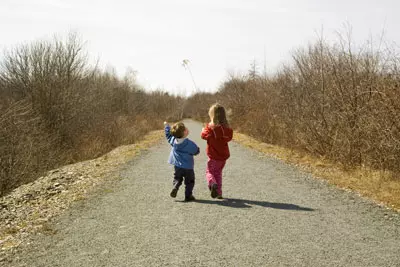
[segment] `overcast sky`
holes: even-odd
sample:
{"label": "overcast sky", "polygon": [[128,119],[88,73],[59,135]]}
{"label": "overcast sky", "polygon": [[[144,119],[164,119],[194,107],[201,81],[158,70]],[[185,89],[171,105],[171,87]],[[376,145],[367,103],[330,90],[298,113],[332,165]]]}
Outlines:
{"label": "overcast sky", "polygon": [[109,65],[114,67],[119,74],[123,75],[128,67],[137,71],[139,83],[150,89],[159,88],[177,93],[192,92],[194,87],[189,73],[181,64],[183,59],[189,59],[192,73],[198,88],[205,91],[213,91],[223,82],[229,71],[246,71],[254,59],[259,63],[262,71],[265,59],[268,72],[272,73],[283,62],[289,58],[290,52],[315,39],[323,26],[326,39],[332,39],[336,30],[342,30],[345,23],[352,24],[354,39],[360,43],[366,40],[371,36],[377,39],[384,29],[387,40],[400,44],[400,15],[400,1],[394,0],[204,0],[114,0],[110,1],[100,0],[0,0],[0,48],[9,48],[18,44],[40,39],[51,38],[54,34],[65,35],[70,31],[77,31],[86,43],[87,50],[93,58],[99,57],[103,66]]}

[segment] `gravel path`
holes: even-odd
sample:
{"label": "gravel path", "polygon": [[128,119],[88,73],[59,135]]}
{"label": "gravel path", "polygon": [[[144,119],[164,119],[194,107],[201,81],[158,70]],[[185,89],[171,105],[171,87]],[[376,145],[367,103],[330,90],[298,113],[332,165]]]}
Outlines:
{"label": "gravel path", "polygon": [[104,193],[77,205],[54,223],[54,234],[37,236],[35,242],[16,258],[9,266],[400,266],[400,219],[399,215],[351,193],[339,190],[292,167],[234,143],[231,144],[231,156],[225,169],[223,186],[225,200],[210,199],[204,176],[206,159],[204,142],[198,137],[202,126],[192,121],[185,121],[191,132],[189,137],[200,145],[202,152],[196,159],[195,165],[196,179],[195,194],[197,202],[183,203],[183,190],[179,191],[177,199],[169,198],[172,181],[172,167],[166,163],[170,147],[164,142],[152,148],[140,158],[132,161],[120,172],[121,180],[108,188]]}

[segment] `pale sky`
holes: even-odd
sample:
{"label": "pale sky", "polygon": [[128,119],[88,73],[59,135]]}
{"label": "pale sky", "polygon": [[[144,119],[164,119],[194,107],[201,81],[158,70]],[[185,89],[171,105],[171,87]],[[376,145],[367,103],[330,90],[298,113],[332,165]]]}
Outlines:
{"label": "pale sky", "polygon": [[83,40],[87,42],[86,47],[93,60],[99,57],[102,66],[114,66],[118,74],[123,75],[128,67],[136,70],[138,82],[148,89],[161,89],[171,92],[185,94],[193,92],[194,86],[189,73],[181,64],[183,59],[189,59],[191,70],[198,88],[203,91],[215,91],[227,76],[228,72],[246,72],[253,60],[258,62],[262,72],[265,60],[268,73],[273,73],[290,55],[292,50],[306,45],[317,38],[317,34],[323,28],[326,39],[332,39],[336,31],[344,29],[344,24],[351,24],[354,40],[361,43],[372,37],[377,40],[384,29],[386,40],[400,44],[400,15],[400,1],[394,0],[207,0],[115,0],[111,1],[99,0],[0,0],[0,49],[9,48],[19,44],[42,39],[49,39],[55,34],[64,36],[71,31],[77,31]]}

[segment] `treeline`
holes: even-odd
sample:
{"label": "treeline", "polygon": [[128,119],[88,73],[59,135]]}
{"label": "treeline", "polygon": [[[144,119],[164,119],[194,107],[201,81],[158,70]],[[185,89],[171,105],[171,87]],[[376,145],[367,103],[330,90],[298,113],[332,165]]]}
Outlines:
{"label": "treeline", "polygon": [[347,166],[364,166],[376,169],[388,170],[398,173],[400,168],[400,58],[394,49],[376,49],[371,44],[356,50],[350,43],[341,39],[335,44],[329,44],[321,40],[303,49],[299,49],[293,54],[291,63],[284,66],[273,76],[260,75],[255,64],[246,76],[233,76],[224,83],[216,94],[199,93],[191,97],[186,104],[185,115],[204,120],[210,104],[217,101],[225,105],[231,112],[231,124],[238,130],[266,142],[304,151],[331,159]]}
{"label": "treeline", "polygon": [[0,196],[21,184],[31,181],[36,178],[44,171],[63,165],[99,156],[117,146],[135,142],[152,129],[159,128],[167,113],[173,121],[181,116],[180,107],[184,99],[161,92],[146,93],[135,82],[131,74],[122,79],[111,72],[102,71],[90,64],[83,45],[76,34],[71,34],[64,40],[57,38],[51,41],[41,41],[16,47],[5,52],[0,59]]}
{"label": "treeline", "polygon": [[66,40],[41,41],[19,46],[4,53],[0,59],[0,196],[19,185],[34,180],[44,171],[63,165],[99,156],[119,145],[133,143],[151,130],[159,128],[165,118],[171,121],[186,117],[207,120],[208,107],[216,101],[226,106],[233,127],[262,141],[303,151],[328,158],[348,166],[365,166],[399,173],[400,169],[400,88],[399,57],[394,49],[376,49],[369,45],[357,50],[341,39],[335,45],[320,41],[294,53],[291,61],[272,76],[261,75],[254,64],[247,75],[233,75],[222,84],[217,93],[198,93],[187,99],[173,96],[163,92],[146,93],[135,83],[134,76],[128,75],[121,79],[111,72],[103,71],[90,64],[84,47],[75,34],[70,34]]}

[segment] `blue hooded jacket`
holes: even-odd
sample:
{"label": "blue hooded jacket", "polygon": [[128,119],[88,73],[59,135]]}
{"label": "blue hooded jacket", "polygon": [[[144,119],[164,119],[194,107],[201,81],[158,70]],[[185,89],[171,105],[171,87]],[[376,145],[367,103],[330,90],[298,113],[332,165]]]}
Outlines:
{"label": "blue hooded jacket", "polygon": [[181,139],[176,138],[170,134],[170,127],[168,124],[165,128],[165,135],[169,143],[172,147],[169,158],[168,163],[180,168],[189,169],[194,169],[194,160],[193,156],[199,154],[200,150],[198,146],[192,141],[187,138]]}

